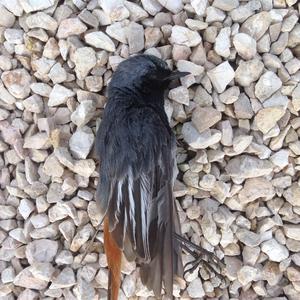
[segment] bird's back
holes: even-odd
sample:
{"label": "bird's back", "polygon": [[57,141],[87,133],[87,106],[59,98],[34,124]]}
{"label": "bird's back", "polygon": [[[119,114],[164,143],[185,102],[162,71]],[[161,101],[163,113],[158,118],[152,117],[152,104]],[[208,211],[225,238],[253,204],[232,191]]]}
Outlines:
{"label": "bird's back", "polygon": [[106,215],[109,221],[109,230],[118,247],[123,250],[128,260],[136,260],[141,266],[141,277],[144,284],[158,296],[161,294],[161,287],[163,281],[168,294],[172,295],[173,275],[182,273],[182,266],[179,246],[173,244],[173,230],[179,231],[179,223],[172,192],[175,175],[175,138],[168,124],[166,115],[162,108],[149,105],[124,105],[124,102],[116,99],[109,99],[98,133],[96,146],[100,159],[100,182],[98,186],[97,195],[102,213]]}

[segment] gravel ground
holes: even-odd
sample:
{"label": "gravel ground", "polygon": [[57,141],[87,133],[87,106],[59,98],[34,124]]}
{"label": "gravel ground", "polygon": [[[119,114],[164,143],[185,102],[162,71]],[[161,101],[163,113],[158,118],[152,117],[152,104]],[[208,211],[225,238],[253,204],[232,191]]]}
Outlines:
{"label": "gravel ground", "polygon": [[[106,87],[119,62],[136,53],[150,53],[167,61],[170,67],[192,73],[172,85],[166,96],[165,107],[179,142],[177,159],[180,172],[175,189],[183,233],[194,242],[224,259],[227,283],[225,287],[217,276],[201,268],[186,276],[185,281],[175,285],[174,294],[179,299],[209,298],[218,299],[299,299],[300,289],[300,140],[300,30],[299,17],[300,5],[297,0],[150,0],[134,1],[112,0],[71,1],[41,0],[0,0],[0,257],[0,299],[32,300],[37,299],[106,299],[108,275],[102,241],[103,236],[101,231],[81,265],[82,256],[99,222],[94,196],[98,176],[94,148],[95,133],[105,104]],[[142,286],[135,263],[124,263],[122,289],[119,299],[151,299],[152,294]],[[184,254],[182,259],[186,262],[191,258]]]}

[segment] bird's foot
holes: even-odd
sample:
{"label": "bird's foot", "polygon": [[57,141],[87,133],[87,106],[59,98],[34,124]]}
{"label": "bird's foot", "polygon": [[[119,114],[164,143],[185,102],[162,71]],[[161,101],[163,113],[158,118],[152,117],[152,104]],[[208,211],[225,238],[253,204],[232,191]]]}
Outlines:
{"label": "bird's foot", "polygon": [[189,146],[185,141],[181,140],[176,140],[177,146],[182,148],[186,150],[190,147]]}
{"label": "bird's foot", "polygon": [[184,267],[184,275],[187,273],[191,273],[196,270],[199,265],[206,269],[209,273],[213,273],[222,279],[222,270],[225,266],[221,260],[214,254],[193,243],[190,241],[175,233],[175,237],[180,243],[182,248],[191,255],[194,259],[186,264]]}

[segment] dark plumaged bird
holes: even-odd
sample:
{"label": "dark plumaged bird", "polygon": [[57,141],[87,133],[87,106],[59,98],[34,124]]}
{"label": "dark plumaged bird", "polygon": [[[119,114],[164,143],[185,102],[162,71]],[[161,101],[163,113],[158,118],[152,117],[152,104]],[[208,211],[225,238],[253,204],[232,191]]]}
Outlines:
{"label": "dark plumaged bird", "polygon": [[181,242],[173,237],[180,234],[180,225],[172,191],[177,172],[175,153],[176,149],[176,142],[175,137],[169,125],[164,108],[164,92],[172,80],[189,74],[185,72],[172,72],[164,61],[152,55],[137,55],[120,63],[109,84],[108,91],[108,100],[97,135],[96,144],[96,149],[100,159],[100,176],[96,195],[101,213],[105,216],[104,223],[104,245],[110,273],[109,278],[109,299],[117,300],[120,284],[120,270],[122,251],[129,262],[135,260],[139,265],[142,283],[155,293],[156,297],[160,298],[163,286],[167,295],[172,296],[173,290],[173,279],[175,275],[183,276],[183,269],[181,255]]}

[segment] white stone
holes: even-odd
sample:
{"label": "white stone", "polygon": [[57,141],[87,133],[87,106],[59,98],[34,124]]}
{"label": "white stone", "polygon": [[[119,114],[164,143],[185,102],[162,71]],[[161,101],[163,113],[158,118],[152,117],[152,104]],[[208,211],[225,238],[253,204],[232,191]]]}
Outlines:
{"label": "white stone", "polygon": [[252,82],[256,81],[260,76],[263,71],[264,67],[264,65],[261,61],[257,59],[252,59],[254,60],[245,61],[241,61],[238,67],[235,72],[235,81],[240,85],[246,87],[250,86]]}
{"label": "white stone", "polygon": [[200,76],[204,71],[204,67],[201,66],[189,61],[185,60],[178,60],[177,65],[177,69],[182,72],[189,72],[194,76]]}
{"label": "white stone", "polygon": [[239,135],[233,139],[233,150],[238,154],[244,152],[246,149],[251,143],[253,139],[253,136],[245,135]]}
{"label": "white stone", "polygon": [[258,269],[255,268],[250,266],[242,266],[242,267],[239,271],[238,269],[237,275],[239,282],[243,285],[241,286],[245,286],[248,284],[253,281],[255,281],[259,278],[258,276],[259,274]]}
{"label": "white stone", "polygon": [[23,101],[24,108],[31,112],[36,113],[42,113],[44,108],[44,104],[42,98],[38,95],[35,94],[27,98]]}
{"label": "white stone", "polygon": [[93,101],[91,100],[84,100],[86,101],[82,101],[80,104],[72,114],[71,117],[72,122],[76,124],[79,127],[81,127],[88,123],[92,118],[94,116],[95,110],[95,105]]}
{"label": "white stone", "polygon": [[261,244],[261,248],[262,252],[266,253],[271,261],[280,262],[284,260],[289,257],[289,252],[287,248],[284,246],[280,244],[274,239],[269,239],[271,240],[266,241]]}
{"label": "white stone", "polygon": [[141,0],[143,7],[149,14],[153,16],[160,12],[163,7],[162,6],[157,0]]}
{"label": "white stone", "polygon": [[231,44],[230,37],[231,31],[230,27],[224,27],[226,28],[222,28],[219,33],[215,40],[215,43],[214,48],[217,54],[221,56],[226,58],[229,57],[230,53],[230,48]]}
{"label": "white stone", "polygon": [[57,38],[62,39],[66,38],[73,35],[79,35],[86,31],[87,30],[87,26],[82,22],[81,22],[79,18],[71,18],[62,20],[59,26],[56,34]]}
{"label": "white stone", "polygon": [[227,88],[226,87],[234,77],[235,73],[233,69],[230,64],[227,61],[222,63],[213,69],[209,70],[207,74],[217,92],[220,93],[225,92],[223,91]]}
{"label": "white stone", "polygon": [[57,29],[58,25],[57,21],[49,15],[43,12],[39,12],[28,16],[26,19],[26,23],[29,28],[42,28],[46,30],[54,31]]}
{"label": "white stone", "polygon": [[53,84],[61,83],[67,80],[67,74],[66,70],[62,67],[60,63],[56,63],[51,69],[48,75],[51,80],[52,80]]}
{"label": "white stone", "polygon": [[87,76],[90,71],[96,64],[96,56],[95,52],[92,48],[88,47],[83,47],[77,49],[74,54],[75,71],[78,79],[82,80]]}
{"label": "white stone", "polygon": [[24,144],[23,146],[24,148],[33,149],[46,149],[50,147],[50,142],[47,133],[43,132],[39,132],[34,135],[30,136],[26,136],[24,140]]}
{"label": "white stone", "polygon": [[72,171],[79,175],[87,178],[91,176],[95,170],[96,167],[95,162],[95,161],[91,159],[87,159],[85,160],[80,160],[75,162],[74,167],[73,169],[72,167]]}
{"label": "white stone", "polygon": [[261,76],[259,80],[255,86],[255,94],[260,101],[264,101],[268,98],[279,89],[281,88],[282,84],[282,83],[280,79],[275,73],[271,71],[267,71]]}
{"label": "white stone", "polygon": [[[93,299],[95,298],[96,293],[94,288],[91,283],[81,278],[79,278],[77,284],[77,286],[73,289],[75,295],[78,300]],[[122,293],[121,291],[120,294]]]}
{"label": "white stone", "polygon": [[219,97],[221,101],[222,102],[226,104],[231,104],[237,101],[239,97],[240,93],[240,91],[239,87],[235,86],[229,88],[221,94],[220,95]]}
{"label": "white stone", "polygon": [[219,123],[219,129],[220,129],[222,133],[222,137],[221,142],[224,146],[231,146],[233,141],[233,132],[232,127],[229,121],[227,120]]}
{"label": "white stone", "polygon": [[61,271],[57,277],[52,280],[52,283],[49,288],[50,289],[69,288],[75,285],[76,283],[74,272],[70,267],[66,267]]}
{"label": "white stone", "polygon": [[208,4],[208,1],[206,0],[192,0],[191,3],[191,5],[194,9],[197,15],[202,16],[204,15]]}
{"label": "white stone", "polygon": [[284,197],[291,205],[296,206],[300,206],[300,188],[299,184],[295,183],[293,183],[289,188],[284,191],[283,195]]}
{"label": "white stone", "polygon": [[[46,75],[54,64],[55,64],[55,61],[47,58],[46,57],[42,57],[38,59],[32,61],[32,66],[33,70],[37,72],[41,75]],[[33,82],[36,84],[41,84],[41,82]]]}
{"label": "white stone", "polygon": [[126,32],[126,36],[128,41],[129,49],[130,54],[136,53],[144,49],[144,30],[143,26],[135,22],[131,22],[128,26]]}
{"label": "white stone", "polygon": [[9,232],[9,236],[13,238],[15,240],[21,243],[26,244],[27,242],[27,241],[24,234],[24,230],[21,228],[16,228],[14,229]]}
{"label": "white stone", "polygon": [[248,60],[254,58],[254,57],[256,54],[256,41],[250,36],[244,33],[239,33],[235,35],[233,39],[233,44],[238,53],[243,59]]}
{"label": "white stone", "polygon": [[198,130],[201,134],[203,132],[214,125],[221,120],[222,115],[221,114],[221,113],[214,108],[212,107],[197,107],[193,112],[192,116],[192,120],[193,124]]}
{"label": "white stone", "polygon": [[258,129],[264,133],[265,134],[271,130],[276,124],[276,122],[282,118],[285,113],[285,111],[284,107],[280,106],[273,106],[275,107],[270,107],[264,108],[258,111],[257,115],[255,117],[254,121]]}
{"label": "white stone", "polygon": [[[48,59],[55,60],[60,54],[63,58],[64,56],[64,51],[61,46],[61,50],[55,38],[53,37],[51,38],[49,38],[43,50],[43,57],[50,58]],[[65,40],[63,40],[58,41],[61,42]]]}
{"label": "white stone", "polygon": [[221,134],[219,131],[215,130],[209,130],[209,129],[201,133],[193,126],[192,122],[188,122],[183,125],[182,129],[182,133],[185,140],[189,145],[195,149],[204,149],[219,142],[221,138]]}
{"label": "white stone", "polygon": [[255,39],[255,40],[259,40],[264,34],[268,29],[270,25],[272,20],[271,19],[270,13],[266,11],[262,11],[248,18],[242,25],[240,31],[249,35]]}
{"label": "white stone", "polygon": [[300,227],[298,225],[290,224],[285,224],[283,228],[284,231],[287,237],[295,240],[300,241]]}
{"label": "white stone", "polygon": [[37,94],[44,97],[49,97],[50,94],[52,90],[51,86],[45,83],[39,82],[35,82],[31,84],[30,87],[33,93]]}
{"label": "white stone", "polygon": [[47,287],[48,283],[48,282],[34,277],[32,273],[29,271],[30,267],[27,267],[19,272],[15,278],[13,283],[17,286],[23,287],[27,289],[43,290]]}
{"label": "white stone", "polygon": [[15,21],[15,16],[8,10],[3,6],[0,3],[0,16],[1,14],[0,22],[0,26],[7,27],[12,27]]}
{"label": "white stone", "polygon": [[55,84],[49,96],[48,106],[57,106],[66,103],[67,99],[75,95],[75,93],[71,90],[59,84]]}
{"label": "white stone", "polygon": [[212,6],[209,6],[206,10],[206,22],[208,23],[217,22],[221,22],[225,19],[226,15],[223,11],[219,9]]}
{"label": "white stone", "polygon": [[23,10],[23,8],[20,3],[19,0],[2,0],[1,2],[6,8],[7,9],[14,14],[14,15],[19,17],[22,16]]}
{"label": "white stone", "polygon": [[[188,207],[186,211],[187,216],[190,220],[194,220],[199,218],[201,214],[201,208],[199,206],[193,205],[189,207]],[[197,178],[198,180],[198,177]]]}
{"label": "white stone", "polygon": [[194,30],[202,30],[207,28],[208,26],[208,24],[202,21],[193,19],[187,19],[185,22],[185,23],[188,27],[189,29]]}
{"label": "white stone", "polygon": [[30,221],[34,227],[35,228],[41,228],[46,226],[49,225],[49,219],[47,215],[42,213],[43,214],[38,214],[31,217],[30,220]]}
{"label": "white stone", "polygon": [[137,22],[142,20],[148,17],[148,14],[142,7],[135,3],[128,1],[124,1],[124,3],[127,9],[129,10],[130,14],[130,19],[133,21]]}
{"label": "white stone", "polygon": [[127,44],[126,28],[122,22],[116,22],[106,27],[106,33],[111,37],[115,39],[124,44]]}
{"label": "white stone", "polygon": [[175,44],[184,45],[188,47],[194,47],[198,45],[201,41],[202,40],[201,37],[198,32],[193,31],[185,27],[176,25],[172,27],[172,33],[170,39],[171,43]]}
{"label": "white stone", "polygon": [[94,135],[92,131],[89,127],[84,127],[77,129],[77,130],[71,137],[69,141],[69,144],[71,152],[74,157],[78,159],[86,159],[91,149],[94,142]]}
{"label": "white stone", "polygon": [[63,166],[59,163],[58,159],[53,155],[51,155],[47,157],[43,166],[43,170],[46,175],[56,177],[61,177],[63,174],[64,170]]}
{"label": "white stone", "polygon": [[22,217],[26,220],[29,216],[35,209],[34,203],[31,201],[27,199],[22,199],[20,202],[18,209],[18,210]]}
{"label": "white stone", "polygon": [[125,5],[124,4],[124,0],[99,0],[99,3],[101,7],[109,18],[110,18],[112,22],[119,21],[120,21],[129,17],[129,12]]}
{"label": "white stone", "polygon": [[228,174],[232,177],[252,178],[270,174],[272,172],[273,168],[272,164],[269,161],[265,160],[261,160],[257,158],[247,155],[244,155],[237,157],[230,160],[227,164],[226,168],[225,168]]}
{"label": "white stone", "polygon": [[284,109],[286,110],[288,107],[289,101],[288,97],[283,95],[280,91],[277,91],[269,98],[263,102],[263,107],[267,108],[268,107],[276,107],[280,106]]}
{"label": "white stone", "polygon": [[20,29],[9,28],[4,31],[4,36],[7,42],[9,42],[11,44],[21,44],[23,43],[23,39],[24,31]]}
{"label": "white stone", "polygon": [[2,121],[8,118],[10,114],[7,110],[1,109],[0,110],[0,121]]}
{"label": "white stone", "polygon": [[281,169],[282,169],[288,165],[289,161],[288,162],[289,155],[289,151],[284,149],[282,149],[275,153],[270,157],[270,161],[275,165]]}
{"label": "white stone", "polygon": [[55,4],[55,0],[19,0],[20,3],[26,13],[29,13],[35,11],[43,10],[48,8],[54,5]]}
{"label": "white stone", "polygon": [[82,228],[82,229],[77,232],[72,241],[70,248],[71,251],[75,252],[79,250],[82,246],[83,245],[87,242],[91,235],[93,231],[92,232],[92,227],[89,223]]}
{"label": "white stone", "polygon": [[24,69],[16,69],[11,71],[6,71],[2,73],[1,78],[5,86],[11,95],[18,99],[23,99],[30,95],[30,86],[31,78],[28,72]]}
{"label": "white stone", "polygon": [[212,245],[215,246],[219,244],[221,236],[217,232],[217,228],[216,224],[213,219],[211,214],[206,212],[201,220],[200,224],[203,235],[208,242]]}
{"label": "white stone", "polygon": [[47,239],[38,239],[40,240],[35,240],[29,243],[26,247],[26,257],[29,263],[32,264],[35,262],[51,262],[55,256],[57,252],[58,248],[58,242]]}
{"label": "white stone", "polygon": [[122,289],[127,298],[133,297],[135,295],[136,287],[136,273],[132,273],[134,274],[127,275],[124,279],[122,283]]}
{"label": "white stone", "polygon": [[188,89],[182,86],[179,86],[179,87],[172,89],[169,92],[168,97],[173,100],[177,102],[182,104],[189,105],[189,93]]}
{"label": "white stone", "polygon": [[239,228],[236,232],[235,234],[238,240],[240,241],[247,246],[252,247],[257,247],[261,242],[261,236],[258,234],[252,231],[250,231],[244,228]]}
{"label": "white stone", "polygon": [[0,55],[0,69],[4,71],[9,71],[12,67],[12,63],[10,58],[4,55]]}
{"label": "white stone", "polygon": [[239,193],[238,196],[239,199],[242,204],[246,204],[256,200],[257,199],[262,198],[268,200],[272,198],[274,196],[275,192],[271,182],[264,177],[254,177],[256,178],[252,178],[246,179],[243,187]]}
{"label": "white stone", "polygon": [[213,5],[213,6],[218,8],[224,11],[230,11],[239,6],[239,1],[237,0],[214,0]]}
{"label": "white stone", "polygon": [[85,35],[85,39],[86,43],[96,48],[103,49],[110,52],[114,52],[116,48],[115,49],[115,45],[111,39],[104,33],[100,31],[95,31],[97,32],[92,32],[88,33]]}
{"label": "white stone", "polygon": [[159,3],[164,7],[170,11],[174,14],[179,13],[183,8],[183,4],[182,0],[158,0]]}
{"label": "white stone", "polygon": [[52,278],[53,273],[54,275],[55,269],[50,263],[46,262],[40,263],[42,262],[35,262],[30,266],[29,271],[32,273],[35,278],[49,282]]}
{"label": "white stone", "polygon": [[12,281],[14,280],[15,276],[15,271],[13,267],[11,266],[7,267],[9,268],[4,269],[1,273],[1,279],[3,283],[13,282]]}
{"label": "white stone", "polygon": [[201,298],[205,296],[205,291],[203,290],[202,283],[200,278],[196,278],[191,282],[190,283],[188,287],[187,286],[187,291],[188,295],[192,298]]}
{"label": "white stone", "polygon": [[292,103],[295,110],[298,111],[300,110],[300,84],[298,84],[296,88],[293,90],[292,97]]}

